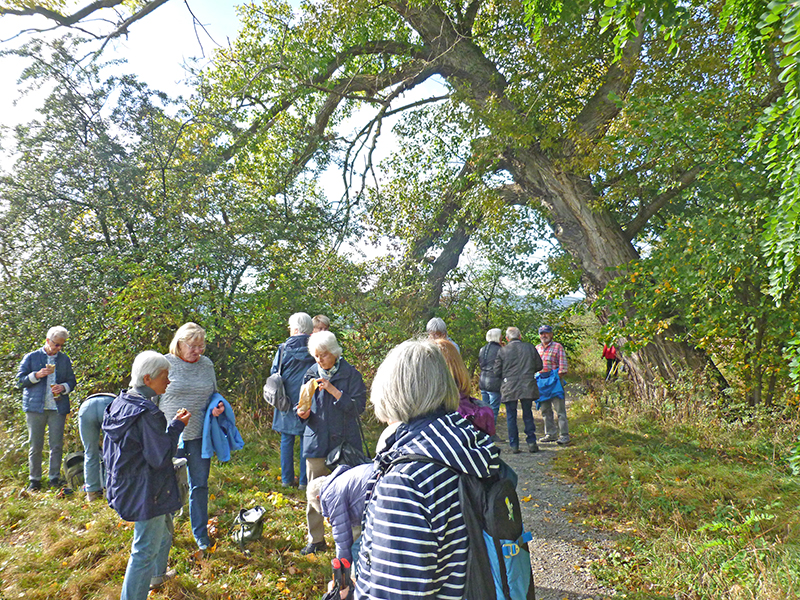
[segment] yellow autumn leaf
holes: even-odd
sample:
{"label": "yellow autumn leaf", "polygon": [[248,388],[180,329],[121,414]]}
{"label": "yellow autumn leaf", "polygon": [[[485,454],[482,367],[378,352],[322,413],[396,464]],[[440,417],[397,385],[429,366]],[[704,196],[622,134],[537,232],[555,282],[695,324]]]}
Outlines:
{"label": "yellow autumn leaf", "polygon": [[519,499],[523,502],[530,502],[532,498],[533,497],[529,495],[521,498]]}

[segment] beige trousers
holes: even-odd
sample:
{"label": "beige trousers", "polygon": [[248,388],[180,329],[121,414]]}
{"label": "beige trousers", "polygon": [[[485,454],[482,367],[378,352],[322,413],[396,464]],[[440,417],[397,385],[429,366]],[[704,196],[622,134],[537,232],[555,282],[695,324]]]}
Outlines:
{"label": "beige trousers", "polygon": [[[324,541],[324,521],[322,515],[308,502],[306,511],[307,517],[307,525],[308,529],[309,543],[318,543]],[[330,474],[330,472],[325,465],[325,458],[306,458],[306,468],[308,483],[309,485],[313,479]]]}

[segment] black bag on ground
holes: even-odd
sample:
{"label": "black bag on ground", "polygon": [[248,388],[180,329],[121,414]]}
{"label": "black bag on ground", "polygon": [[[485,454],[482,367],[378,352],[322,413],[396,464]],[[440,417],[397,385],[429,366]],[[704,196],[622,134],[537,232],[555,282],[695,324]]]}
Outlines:
{"label": "black bag on ground", "polygon": [[84,463],[85,457],[83,451],[76,451],[66,455],[63,460],[65,477],[68,485],[72,490],[82,490],[84,483]]}
{"label": "black bag on ground", "polygon": [[292,406],[285,389],[284,383],[281,375],[283,348],[279,348],[279,360],[278,371],[268,377],[263,388],[263,396],[266,402],[277,410],[284,412],[291,410]]}
{"label": "black bag on ground", "polygon": [[[468,535],[468,551],[464,599],[469,600],[535,600],[535,588],[528,545],[533,535],[524,531],[519,500],[513,483],[510,479],[498,476],[482,479],[459,472],[459,499]],[[396,464],[408,462],[431,462],[455,471],[450,465],[424,455],[408,454],[392,461],[387,470]]]}

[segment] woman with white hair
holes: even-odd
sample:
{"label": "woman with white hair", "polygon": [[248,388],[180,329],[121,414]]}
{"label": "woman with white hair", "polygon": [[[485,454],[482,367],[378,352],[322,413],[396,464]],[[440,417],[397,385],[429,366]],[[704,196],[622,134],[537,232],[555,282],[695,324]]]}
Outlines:
{"label": "woman with white hair", "polygon": [[[164,355],[170,366],[170,384],[159,400],[159,406],[165,415],[173,414],[177,409],[185,408],[194,415],[189,421],[183,434],[183,448],[179,449],[178,455],[187,458],[189,489],[189,511],[193,535],[200,550],[205,550],[214,545],[208,534],[208,480],[210,471],[211,459],[202,457],[202,446],[204,430],[204,420],[211,396],[218,390],[213,362],[203,355],[206,347],[206,331],[194,322],[187,322],[176,331],[169,347],[169,353]],[[225,410],[221,402],[211,411],[216,418]]]}
{"label": "woman with white hair", "polygon": [[[498,415],[501,402],[501,380],[494,372],[494,366],[497,355],[501,347],[500,341],[501,341],[502,332],[500,328],[492,328],[486,332],[485,338],[487,343],[479,352],[479,363],[480,369],[479,386],[483,401],[492,408],[496,425]],[[494,435],[494,441],[499,441],[498,436]]]}
{"label": "woman with white hair", "polygon": [[307,484],[306,466],[302,446],[302,437],[305,427],[304,423],[300,420],[295,411],[306,372],[315,362],[314,357],[309,354],[308,343],[313,327],[312,319],[306,312],[292,314],[288,321],[289,333],[290,337],[283,343],[278,346],[278,351],[273,360],[270,373],[274,374],[280,371],[284,384],[284,388],[291,404],[290,410],[284,411],[274,410],[272,428],[281,435],[280,450],[281,478],[283,487],[290,487],[294,485],[294,456],[295,440],[299,438],[300,453],[298,484],[302,490]]}
{"label": "woman with white hair", "polygon": [[29,491],[40,491],[42,486],[42,462],[45,432],[47,427],[50,453],[48,474],[50,487],[56,489],[67,485],[61,476],[61,466],[64,431],[67,417],[70,411],[69,395],[77,384],[70,357],[62,351],[70,333],[64,327],[56,326],[48,330],[43,347],[25,355],[18,368],[17,384],[22,390],[22,405],[28,429],[28,439]]}
{"label": "woman with white hair", "polygon": [[[306,372],[305,381],[316,380],[317,387],[313,395],[310,409],[302,412],[299,406],[297,415],[306,423],[303,441],[303,453],[306,458],[306,467],[309,484],[314,478],[331,473],[324,463],[329,452],[345,440],[357,449],[362,447],[359,423],[359,416],[366,408],[366,388],[360,373],[342,357],[342,349],[333,333],[325,330],[311,335],[308,342],[308,351],[317,363]],[[324,537],[324,524],[322,515],[312,505],[307,504],[308,545],[302,550],[302,554],[309,554],[328,549]]]}
{"label": "woman with white hair", "polygon": [[133,363],[130,389],[119,394],[108,407],[103,421],[104,441],[103,458],[107,473],[107,496],[109,504],[123,520],[134,522],[133,541],[122,587],[121,600],[145,600],[151,588],[159,587],[165,579],[175,576],[175,571],[167,572],[167,560],[173,537],[172,514],[183,507],[172,460],[176,453],[178,440],[191,416],[185,408],[179,409],[170,423],[153,401],[156,396],[164,393],[169,384],[170,362],[158,352],[147,351],[137,355]]}
{"label": "woman with white hair", "polygon": [[[458,493],[460,472],[486,478],[498,473],[500,468],[499,451],[487,436],[473,428],[456,411],[459,401],[459,392],[442,354],[434,343],[427,341],[410,340],[394,348],[379,367],[372,385],[371,398],[378,419],[386,423],[401,421],[400,425],[389,440],[390,447],[377,457],[377,470],[368,486],[368,498],[358,564],[358,578],[355,597],[373,600],[407,598],[463,598],[466,576],[468,537]],[[389,468],[391,461],[408,454],[424,455],[450,466],[420,461],[404,462]]]}

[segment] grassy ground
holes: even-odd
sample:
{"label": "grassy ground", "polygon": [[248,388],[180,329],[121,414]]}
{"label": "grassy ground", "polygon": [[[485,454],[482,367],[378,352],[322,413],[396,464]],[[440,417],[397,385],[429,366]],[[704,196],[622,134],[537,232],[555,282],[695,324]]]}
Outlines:
{"label": "grassy ground", "polygon": [[[180,575],[150,598],[227,600],[231,599],[320,598],[330,577],[329,553],[320,555],[320,559],[301,556],[299,551],[306,543],[304,492],[292,489],[287,492],[280,484],[278,437],[267,422],[242,427],[247,446],[224,465],[213,460],[209,485],[211,498],[210,509],[218,542],[215,552],[205,559],[197,560],[187,514],[175,518],[176,534],[170,560]],[[21,493],[27,482],[27,452],[20,422],[13,422],[0,432],[0,447],[5,449],[0,464],[0,598],[9,600],[13,598],[74,600],[117,599],[119,595],[132,537],[132,524],[123,522],[103,501],[86,503],[83,493],[60,499],[53,492]],[[262,539],[249,545],[250,555],[244,556],[228,535],[239,508],[264,505],[268,510]],[[77,445],[74,431],[68,431],[69,444]],[[377,436],[367,433],[374,442]]]}
{"label": "grassy ground", "polygon": [[558,467],[585,485],[590,500],[581,508],[587,523],[619,532],[619,546],[595,566],[595,575],[636,599],[787,599],[800,597],[800,484],[786,464],[800,426],[795,411],[749,413],[747,418],[722,418],[710,410],[675,411],[665,406],[663,411],[633,407],[611,385],[595,384],[596,391],[579,403],[571,420],[574,444],[570,452],[560,453]]}

